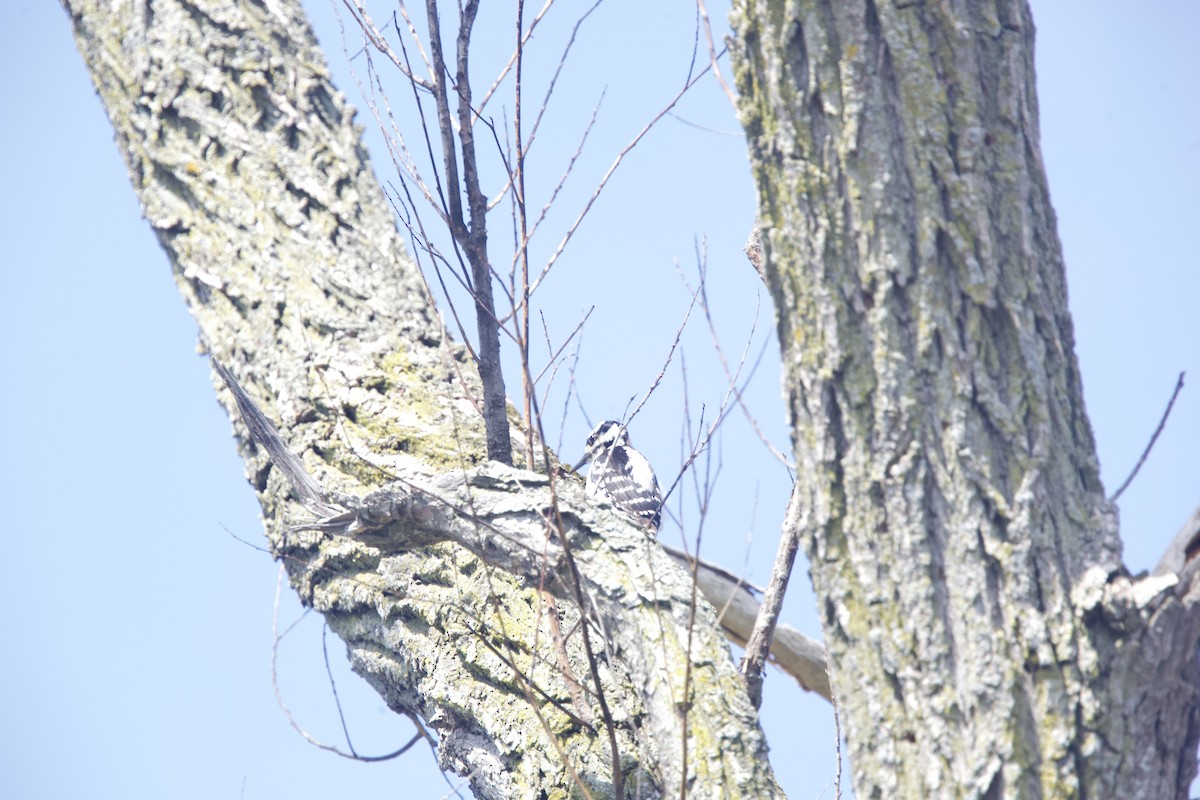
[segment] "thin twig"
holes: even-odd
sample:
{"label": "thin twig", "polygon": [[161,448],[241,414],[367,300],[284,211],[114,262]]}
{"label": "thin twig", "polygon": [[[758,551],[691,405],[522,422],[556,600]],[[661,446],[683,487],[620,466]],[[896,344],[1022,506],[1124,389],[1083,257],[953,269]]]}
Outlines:
{"label": "thin twig", "polygon": [[[515,275],[517,261],[523,253],[527,253],[529,243],[537,233],[541,224],[547,217],[569,177],[573,174],[576,163],[582,153],[588,138],[598,118],[599,109],[606,92],[602,91],[588,123],[574,152],[570,158],[566,167],[560,175],[557,183],[527,232],[514,249],[513,263],[509,274]],[[513,172],[502,155],[502,160],[509,175],[508,182],[498,195],[489,204],[489,210],[507,194],[513,185]],[[499,321],[503,324],[513,317],[527,304],[527,300],[523,300],[520,308],[516,305]],[[514,291],[510,295],[510,301],[515,295]],[[525,151],[526,158],[529,151]]]}
{"label": "thin twig", "polygon": [[526,366],[522,371],[524,424],[525,428],[527,469],[534,470],[534,453],[532,408],[535,385],[528,367],[530,358],[529,271],[529,243],[525,183],[526,154],[522,131],[522,107],[524,44],[524,0],[518,0],[516,17],[517,37],[514,88],[514,110],[513,127],[515,143],[515,175],[513,196],[515,204],[518,247],[515,256],[519,262],[521,277],[521,297],[517,336],[521,359]]}
{"label": "thin twig", "polygon": [[707,42],[711,64],[714,76],[732,105],[737,111],[737,103],[736,96],[723,76],[718,65],[719,55],[716,50],[710,22],[704,0],[696,0]]}
{"label": "thin twig", "polygon": [[[386,94],[383,90],[371,53],[373,48],[364,43],[359,52],[365,56],[367,67],[367,79],[365,87],[356,70],[352,70],[351,74],[360,95],[364,97],[380,131],[384,136],[384,141],[396,172],[407,174],[415,181],[430,204],[438,208],[432,194],[422,179],[397,123]],[[348,49],[342,15],[336,15],[343,50],[348,63],[354,60]],[[381,115],[376,97],[382,98],[391,131],[390,135]],[[370,43],[373,35],[361,27],[366,23],[356,18],[365,42]],[[393,23],[399,33],[398,25],[393,15]],[[394,53],[388,53],[389,58],[394,58]],[[402,73],[411,69],[400,68]],[[404,59],[407,66],[407,51]]]}
{"label": "thin twig", "polygon": [[[515,63],[518,52],[514,52],[484,95],[477,112],[480,116],[484,108],[497,90],[500,84]],[[519,46],[523,46],[531,36],[544,15],[552,7],[554,0],[547,0],[532,21],[529,28]]]}
{"label": "thin twig", "polygon": [[1116,502],[1121,495],[1134,479],[1147,459],[1159,436],[1162,432],[1176,400],[1184,385],[1185,372],[1180,372],[1174,390],[1160,421],[1144,451],[1130,474],[1110,498],[1110,502]]}
{"label": "thin twig", "polygon": [[[431,266],[444,297],[450,298],[449,292],[439,262],[446,264],[448,271],[465,288],[461,278],[441,253],[435,247],[426,233],[420,216],[415,207],[412,196],[407,187],[407,182],[400,178],[407,202],[403,204],[404,208],[412,210],[410,214],[398,214],[409,233],[413,245],[412,255],[419,268],[421,264],[420,252],[424,251],[429,257]],[[477,362],[478,356],[467,335],[465,328],[454,303],[449,301],[450,310],[461,339],[473,362]],[[416,220],[417,228],[413,228],[411,220]],[[426,274],[422,268],[421,275]],[[480,413],[482,417],[482,407]]]}
{"label": "thin twig", "polygon": [[675,336],[662,367],[643,396],[641,400],[633,410],[625,419],[626,424],[634,419],[661,382],[672,361],[674,354],[689,320],[698,298],[698,292],[693,292],[688,307],[682,320],[676,329]]}
{"label": "thin twig", "polygon": [[[564,561],[569,571],[575,602],[581,613],[588,607],[583,594],[582,579],[569,542],[569,537],[565,535],[566,527],[558,501],[555,469],[549,469],[550,455],[546,443],[540,410],[534,397],[534,419],[538,427],[538,441],[541,445],[544,462],[547,466],[548,487],[550,492],[550,508],[547,517],[553,524],[560,539]],[[612,768],[613,795],[619,798],[625,796],[623,788],[624,776],[616,734],[616,726],[601,679],[599,664],[587,624],[582,624],[580,630],[590,675],[596,686],[595,696],[600,709],[610,748]]]}
{"label": "thin twig", "polygon": [[399,12],[404,19],[406,23],[412,38],[425,66],[428,73],[432,75],[433,71],[432,63],[423,46],[414,24],[403,0],[399,0],[398,4]]}
{"label": "thin twig", "polygon": [[[551,355],[549,363],[542,369],[534,380],[535,384],[539,382],[551,364],[555,363],[564,350],[581,330],[595,308],[594,304],[588,310],[580,321],[564,341],[562,345]],[[549,339],[547,333],[547,343],[549,346]]]}
{"label": "thin twig", "polygon": [[[597,0],[577,21],[559,59],[558,64],[550,81],[528,138],[523,145],[527,156],[535,140],[542,119],[547,110],[560,74],[564,68],[572,46],[583,23],[600,4],[604,0]],[[514,55],[485,97],[477,113],[482,114],[482,108],[503,77],[515,62],[516,54]],[[509,181],[489,204],[489,209],[497,204],[512,186],[510,172]],[[539,18],[546,9],[539,13]],[[533,33],[531,25],[529,33]],[[532,23],[536,25],[537,19]],[[529,38],[527,33],[525,40]]]}
{"label": "thin twig", "polygon": [[831,699],[831,703],[833,708],[835,732],[835,750],[836,760],[835,783],[835,800],[841,800],[841,794],[842,765],[841,740],[840,715],[836,694]]}
{"label": "thin twig", "polygon": [[683,97],[711,67],[706,67],[697,74],[691,77],[673,99],[650,120],[617,155],[597,185],[595,190],[585,203],[582,209],[570,226],[554,252],[543,267],[541,273],[531,287],[531,293],[535,291],[561,255],[618,168],[628,154],[633,150],[655,125],[675,107]]}
{"label": "thin twig", "polygon": [[[699,572],[700,566],[700,554],[704,530],[722,463],[719,457],[714,471],[712,460],[712,449],[708,448],[706,453],[703,485],[699,483],[698,471],[692,470],[693,481],[698,505],[698,520],[693,548],[695,555],[691,564],[691,591],[685,652],[687,656],[683,685],[683,695],[680,701],[683,719],[683,728],[687,730],[687,717],[691,709],[692,668],[692,648],[700,590]],[[682,770],[686,776],[688,759],[688,745],[686,734],[682,742]],[[690,426],[691,418],[688,410],[685,389],[685,419],[689,429],[687,438],[691,438]],[[680,785],[680,800],[687,800],[687,784],[685,779]]]}
{"label": "thin twig", "polygon": [[[465,796],[461,794],[461,789],[469,786],[470,782],[474,779],[480,768],[476,768],[466,775],[461,778],[456,784],[451,784],[448,777],[446,781],[451,790],[451,794],[444,795],[439,800],[447,800],[452,794],[461,798]],[[442,775],[446,775],[444,770]]]}
{"label": "thin twig", "polygon": [[[521,684],[526,694],[526,701],[543,726],[552,741],[557,741],[558,737],[554,736],[553,730],[541,710],[542,705],[550,705],[566,716],[572,723],[586,729],[592,733],[596,732],[593,726],[540,686],[534,682],[531,668],[528,674],[512,657],[506,654],[490,641],[490,633],[487,629],[476,630],[467,625],[466,630],[478,639],[480,644],[508,667]],[[511,639],[506,630],[501,617],[500,627],[502,634],[507,638]],[[572,676],[565,672],[560,676],[570,683],[575,682]],[[568,760],[560,749],[559,755],[564,757],[564,763]]]}
{"label": "thin twig", "polygon": [[322,625],[321,642],[325,669],[345,739],[350,752],[357,758],[358,754],[353,745],[346,721],[330,662],[327,642],[328,622]]}
{"label": "thin twig", "polygon": [[[691,587],[692,594],[688,617],[687,639],[688,657],[683,680],[683,695],[679,703],[684,720],[684,730],[686,730],[686,717],[690,708],[688,693],[691,681],[691,665],[690,650],[694,625],[698,587],[697,572],[699,560],[699,549],[702,539],[705,503],[698,493],[698,503],[700,507],[700,519],[696,529],[695,556],[692,562]],[[681,352],[681,369],[683,369],[685,434],[688,441],[692,440],[690,408],[686,377],[686,360]],[[682,777],[679,789],[680,800],[686,800],[687,794],[686,778],[688,757],[688,737],[683,735],[680,742],[681,750]],[[681,532],[682,530],[683,503],[680,498]],[[686,548],[688,544],[686,535],[681,537]]]}
{"label": "thin twig", "polygon": [[349,759],[364,762],[374,762],[394,759],[403,754],[425,736],[424,732],[420,731],[407,743],[393,752],[379,756],[363,756],[352,753],[347,753],[334,746],[319,741],[300,726],[283,699],[278,680],[278,659],[279,643],[308,615],[308,609],[281,633],[278,629],[280,600],[285,566],[281,564],[277,583],[272,627],[273,638],[271,658],[271,677],[275,696],[278,704],[292,728],[311,744],[319,748]]}
{"label": "thin twig", "polygon": [[584,418],[588,431],[592,428],[590,420],[578,397],[578,387],[576,376],[582,345],[582,328],[580,328],[579,340],[573,352],[572,360],[568,370],[569,380],[566,395],[563,402],[563,407],[559,425],[559,437],[557,445],[557,452],[563,452],[563,437],[571,400],[574,396]]}
{"label": "thin twig", "polygon": [[[363,33],[372,47],[390,60],[405,77],[416,85],[427,89],[431,88],[430,83],[424,79],[420,78],[413,73],[410,66],[401,62],[367,13],[364,6],[358,2],[351,3],[347,0],[343,0],[343,4]],[[414,29],[413,34],[419,49],[420,45]]]}
{"label": "thin twig", "polygon": [[703,132],[726,137],[744,139],[746,134],[744,130],[740,129],[728,129],[716,128],[700,124],[680,115],[672,112],[669,116],[676,121],[687,126]]}
{"label": "thin twig", "polygon": [[[700,279],[698,290],[700,298],[701,307],[704,312],[713,345],[730,386],[735,388],[734,398],[759,440],[768,450],[786,469],[790,480],[794,480],[794,467],[779,449],[768,439],[742,397],[743,391],[736,389],[736,378],[731,372],[716,329],[707,295],[706,285],[707,251],[698,246],[697,260]],[[760,304],[756,302],[754,322],[752,326],[751,339],[756,328]]]}
{"label": "thin twig", "polygon": [[528,138],[523,145],[526,153],[530,152],[535,141],[542,121],[547,110],[561,74],[566,64],[579,32],[584,23],[601,4],[604,0],[596,0],[576,21],[561,54],[557,65],[548,85],[537,114],[530,130]]}
{"label": "thin twig", "polygon": [[[416,83],[410,82],[411,87],[429,162],[433,167],[434,184],[438,200],[435,206],[451,234],[451,242],[463,274],[469,285],[471,278],[470,272],[462,260],[458,231],[462,224],[462,214],[456,164],[454,158],[453,141],[449,141],[450,153],[443,153],[447,162],[455,164],[454,173],[447,172],[448,191],[444,188],[441,173],[436,167],[437,162],[430,133],[430,128]],[[445,74],[444,64],[440,60],[440,34],[430,37],[438,41],[439,64],[443,65],[441,71],[434,75],[434,92],[440,127],[450,125],[448,107],[443,117],[442,106],[446,101],[444,88]],[[400,42],[406,64],[410,63],[407,50],[401,38]],[[457,201],[453,206],[447,199],[448,195]],[[443,139],[443,147],[447,144]]]}
{"label": "thin twig", "polygon": [[[739,361],[713,421],[706,432],[695,441],[692,451],[680,467],[676,477],[664,493],[664,501],[669,498],[682,478],[695,460],[706,448],[714,435],[727,418],[731,409],[730,402],[733,397],[743,391],[755,374],[765,352],[769,339],[765,340],[741,388],[737,384],[743,369],[746,365],[746,358],[753,340],[757,323],[751,330]],[[703,271],[701,271],[701,282],[705,279]],[[684,365],[685,379],[686,384],[686,369]]]}

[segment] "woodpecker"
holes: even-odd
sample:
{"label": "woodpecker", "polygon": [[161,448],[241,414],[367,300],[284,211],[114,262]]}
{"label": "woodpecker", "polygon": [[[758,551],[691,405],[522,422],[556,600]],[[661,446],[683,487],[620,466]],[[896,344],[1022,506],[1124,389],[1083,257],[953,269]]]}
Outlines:
{"label": "woodpecker", "polygon": [[662,494],[653,470],[648,460],[631,446],[628,431],[623,424],[610,420],[599,423],[587,439],[584,456],[576,466],[576,470],[591,461],[584,492],[589,499],[606,501],[653,532],[658,530],[661,518]]}

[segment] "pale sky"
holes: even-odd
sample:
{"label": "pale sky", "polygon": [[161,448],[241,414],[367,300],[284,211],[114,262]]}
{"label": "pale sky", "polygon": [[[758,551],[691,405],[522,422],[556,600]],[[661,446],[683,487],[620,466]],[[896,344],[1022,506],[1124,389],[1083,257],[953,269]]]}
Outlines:
{"label": "pale sky", "polygon": [[[141,216],[109,127],[71,40],[66,14],[53,3],[16,0],[0,29],[0,64],[9,79],[0,242],[0,351],[9,376],[0,403],[10,436],[2,479],[10,498],[0,602],[10,619],[0,677],[0,795],[7,797],[317,797],[333,792],[375,797],[438,798],[450,791],[425,747],[392,762],[361,765],[315,749],[292,730],[276,702],[271,677],[272,622],[277,570],[270,558],[233,538],[263,544],[258,508],[196,345],[196,329],[174,287],[166,260]],[[1070,299],[1087,403],[1109,492],[1122,482],[1147,443],[1181,370],[1190,380],[1140,477],[1119,501],[1128,566],[1148,570],[1200,499],[1200,356],[1194,322],[1200,294],[1200,103],[1199,2],[1034,3],[1044,153],[1068,268]],[[750,340],[751,359],[774,333],[770,310],[740,252],[754,211],[743,141],[728,100],[707,80],[629,156],[540,297],[553,336],[561,337],[592,304],[576,377],[589,421],[570,406],[561,454],[577,458],[590,422],[621,415],[630,396],[641,394],[662,366],[696,278],[696,239],[706,240],[710,297],[722,344],[734,358]],[[559,231],[615,154],[679,86],[691,57],[693,6],[687,2],[646,4],[609,0],[586,25],[544,133],[543,172],[532,177],[532,192],[553,183],[605,87],[602,112],[556,222]],[[704,529],[704,555],[765,582],[787,494],[786,475],[735,413],[713,452],[718,488]],[[774,671],[767,678],[763,716],[779,780],[792,798],[832,798],[835,762],[830,708]],[[694,315],[662,387],[630,427],[635,441],[669,483],[679,465],[683,406],[681,356],[686,362],[691,415],[713,414],[726,387],[702,317]],[[314,737],[345,747],[322,660],[321,621],[312,614],[282,643],[279,692]],[[341,642],[331,635],[327,644],[354,744],[364,754],[384,753],[407,741],[412,729],[346,668]],[[789,450],[774,350],[770,344],[746,397],[776,446]],[[312,2],[315,25],[342,90],[354,93],[329,2]],[[783,621],[820,636],[805,566],[799,564]],[[395,181],[369,115],[361,112],[377,175]],[[484,30],[479,66],[507,47],[510,29]],[[531,55],[526,74],[543,74],[556,52]],[[279,619],[288,626],[300,612],[285,588]],[[562,394],[546,412],[557,433]],[[549,234],[535,246],[544,258],[559,237]],[[534,41],[552,43],[557,19]],[[696,513],[686,510],[683,525],[693,536]],[[726,10],[709,4],[715,23]]]}

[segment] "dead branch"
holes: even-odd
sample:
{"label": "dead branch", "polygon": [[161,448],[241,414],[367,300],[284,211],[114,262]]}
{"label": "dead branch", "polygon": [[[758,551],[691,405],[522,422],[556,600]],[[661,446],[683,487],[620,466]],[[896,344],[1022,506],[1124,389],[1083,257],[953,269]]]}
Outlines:
{"label": "dead branch", "polygon": [[786,515],[780,542],[763,603],[746,646],[746,651],[741,663],[741,668],[752,701],[757,706],[761,705],[763,672],[797,552],[798,552],[802,517],[800,492],[793,488]]}
{"label": "dead branch", "polygon": [[[761,606],[745,580],[708,562],[697,559],[681,550],[664,546],[667,553],[691,572],[693,563],[698,565],[694,573],[701,593],[717,610],[720,623],[728,638],[740,646],[745,647],[750,637]],[[787,625],[778,624],[770,648],[771,659],[780,670],[792,677],[806,690],[814,692],[827,700],[832,700],[824,645]]]}
{"label": "dead branch", "polygon": [[1153,571],[1154,576],[1182,573],[1187,563],[1192,560],[1200,549],[1200,507],[1197,508],[1175,536]]}
{"label": "dead branch", "polygon": [[1110,498],[1110,502],[1116,502],[1121,495],[1134,479],[1147,459],[1165,425],[1175,403],[1184,385],[1185,372],[1181,372],[1165,410],[1147,445],[1130,474]]}
{"label": "dead branch", "polygon": [[718,61],[719,55],[716,49],[710,21],[704,0],[696,0],[698,9],[706,39],[712,69],[715,78],[731,104],[736,111],[737,105],[736,96],[720,71]]}

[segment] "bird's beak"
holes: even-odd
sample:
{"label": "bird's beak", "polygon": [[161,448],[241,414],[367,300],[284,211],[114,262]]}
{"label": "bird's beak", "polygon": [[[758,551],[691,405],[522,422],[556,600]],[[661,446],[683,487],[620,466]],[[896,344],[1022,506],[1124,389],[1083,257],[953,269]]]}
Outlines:
{"label": "bird's beak", "polygon": [[577,472],[587,463],[589,459],[587,455],[586,455],[573,467],[573,471]]}

